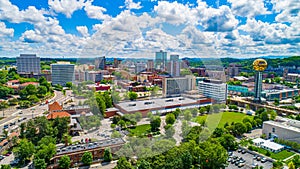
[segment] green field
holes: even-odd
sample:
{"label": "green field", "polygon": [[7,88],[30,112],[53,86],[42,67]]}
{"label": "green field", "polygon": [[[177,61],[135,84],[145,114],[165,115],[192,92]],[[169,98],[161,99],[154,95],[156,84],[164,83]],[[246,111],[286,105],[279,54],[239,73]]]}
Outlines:
{"label": "green field", "polygon": [[229,124],[230,124],[233,122],[242,122],[242,120],[246,117],[253,118],[253,116],[251,116],[244,114],[236,112],[222,112],[224,113],[219,113],[207,115],[199,116],[193,119],[193,121],[198,123],[201,124],[204,122],[209,128],[222,127],[223,127],[226,122]]}
{"label": "green field", "polygon": [[[276,153],[270,152],[271,155],[269,156],[273,159],[278,160],[283,160],[295,154],[296,153],[291,152],[287,150],[283,150],[283,151]],[[262,148],[256,147],[256,150],[254,150],[260,153],[265,155],[267,154],[267,150],[266,150]]]}
{"label": "green field", "polygon": [[144,136],[146,134],[150,133],[151,128],[150,124],[142,124],[144,125],[140,125],[133,128],[129,128],[128,130],[132,136]]}

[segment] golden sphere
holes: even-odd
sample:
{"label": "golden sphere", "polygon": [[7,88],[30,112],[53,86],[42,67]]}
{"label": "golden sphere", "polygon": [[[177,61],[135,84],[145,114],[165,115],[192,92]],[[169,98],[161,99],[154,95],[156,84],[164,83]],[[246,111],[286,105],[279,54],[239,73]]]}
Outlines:
{"label": "golden sphere", "polygon": [[257,71],[263,71],[267,68],[267,64],[266,60],[262,59],[256,59],[253,63],[253,69]]}

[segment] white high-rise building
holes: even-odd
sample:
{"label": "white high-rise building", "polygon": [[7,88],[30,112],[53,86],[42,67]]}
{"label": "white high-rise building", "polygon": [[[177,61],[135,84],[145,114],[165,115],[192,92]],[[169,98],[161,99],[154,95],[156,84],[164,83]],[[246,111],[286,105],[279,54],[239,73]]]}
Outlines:
{"label": "white high-rise building", "polygon": [[198,83],[198,87],[199,93],[218,102],[225,102],[227,98],[227,84],[222,82],[223,81],[217,80],[206,80],[202,81],[199,81]]}
{"label": "white high-rise building", "polygon": [[75,65],[68,62],[59,62],[55,64],[51,64],[51,69],[52,75],[51,73],[52,79],[52,83],[53,85],[58,84],[65,86],[67,82],[71,82],[74,81],[75,76],[74,75],[74,71]]}
{"label": "white high-rise building", "polygon": [[139,62],[135,64],[135,73],[137,73],[137,74],[141,72],[146,71],[146,66],[148,66],[144,63]]}
{"label": "white high-rise building", "polygon": [[41,70],[40,65],[40,58],[35,55],[37,54],[21,54],[19,55],[21,56],[16,58],[17,66],[17,70],[18,74],[33,74],[35,75],[40,74]]}
{"label": "white high-rise building", "polygon": [[184,77],[167,78],[163,78],[162,84],[162,88],[163,96],[165,97],[174,96],[178,96],[182,94],[183,92],[193,90],[195,89],[196,83],[195,85],[196,80],[194,76],[188,75]]}
{"label": "white high-rise building", "polygon": [[170,55],[170,61],[168,63],[167,70],[169,74],[173,77],[177,77],[181,75],[180,74],[181,64],[179,59],[179,55]]}

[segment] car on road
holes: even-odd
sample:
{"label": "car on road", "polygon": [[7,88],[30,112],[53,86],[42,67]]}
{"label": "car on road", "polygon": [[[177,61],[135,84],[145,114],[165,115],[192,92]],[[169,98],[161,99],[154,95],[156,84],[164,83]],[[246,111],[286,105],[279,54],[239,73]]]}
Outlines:
{"label": "car on road", "polygon": [[6,156],[0,155],[0,160],[4,159],[5,157]]}
{"label": "car on road", "polygon": [[245,154],[247,152],[244,150],[242,150],[242,154]]}
{"label": "car on road", "polygon": [[4,127],[4,129],[8,129],[9,125],[4,125],[3,129]]}
{"label": "car on road", "polygon": [[240,149],[238,149],[238,153],[242,152],[242,150]]}

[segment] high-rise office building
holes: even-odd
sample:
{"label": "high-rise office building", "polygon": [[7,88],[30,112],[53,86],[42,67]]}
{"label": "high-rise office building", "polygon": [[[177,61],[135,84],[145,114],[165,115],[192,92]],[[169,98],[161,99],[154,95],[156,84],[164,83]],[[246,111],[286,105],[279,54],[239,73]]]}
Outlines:
{"label": "high-rise office building", "polygon": [[199,93],[218,102],[225,102],[227,98],[227,84],[222,82],[221,80],[203,80],[198,82],[198,87]]}
{"label": "high-rise office building", "polygon": [[20,74],[32,74],[36,75],[40,74],[41,70],[40,65],[40,58],[35,55],[37,54],[21,54],[19,55],[21,56],[16,58],[17,66],[17,72]]}
{"label": "high-rise office building", "polygon": [[242,67],[243,66],[233,63],[229,64],[229,65],[227,69],[228,76],[232,77],[237,76],[239,75],[240,71],[240,70]]}
{"label": "high-rise office building", "polygon": [[169,74],[173,77],[177,77],[181,75],[180,74],[181,64],[179,59],[179,55],[170,55],[170,61],[168,63],[167,70]]}
{"label": "high-rise office building", "polygon": [[75,76],[74,75],[74,71],[75,65],[68,62],[59,62],[55,64],[51,64],[52,79],[52,83],[53,85],[58,84],[64,86],[65,86],[67,82],[71,82],[74,81]]}
{"label": "high-rise office building", "polygon": [[159,52],[156,52],[155,59],[155,66],[157,69],[161,69],[165,70],[166,69],[167,59],[167,52],[163,52],[161,49]]}
{"label": "high-rise office building", "polygon": [[95,58],[95,65],[96,69],[99,69],[104,70],[106,65],[106,59],[104,55],[103,57],[99,57]]}
{"label": "high-rise office building", "polygon": [[121,63],[121,60],[120,60],[116,58],[114,58],[114,62],[113,66],[116,68],[118,68]]}
{"label": "high-rise office building", "polygon": [[141,62],[139,62],[135,64],[135,73],[137,73],[137,74],[146,70],[146,64]]}
{"label": "high-rise office building", "polygon": [[164,97],[177,96],[181,95],[183,92],[193,90],[195,89],[196,83],[195,85],[196,80],[194,76],[188,75],[184,77],[170,78],[163,78],[162,83],[162,89],[163,95]]}
{"label": "high-rise office building", "polygon": [[154,61],[152,60],[148,60],[147,63],[147,70],[149,71],[153,71],[154,67]]}

